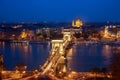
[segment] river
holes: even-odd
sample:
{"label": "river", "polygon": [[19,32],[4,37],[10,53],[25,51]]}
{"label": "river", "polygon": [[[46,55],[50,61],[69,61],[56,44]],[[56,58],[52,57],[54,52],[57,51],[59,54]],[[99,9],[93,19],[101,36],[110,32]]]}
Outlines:
{"label": "river", "polygon": [[[43,65],[46,60],[49,56],[49,52],[51,49],[51,45],[49,40],[46,45],[46,43],[30,44],[11,43],[0,42],[0,51],[3,55],[5,67],[6,70],[14,70],[17,63],[22,62],[26,65],[27,65],[27,70],[34,70],[32,69],[36,68],[38,69],[40,65]],[[112,51],[112,46],[114,45],[92,44],[87,44],[83,43],[85,44],[75,44],[69,49],[67,59],[68,61],[67,66],[68,70],[77,71],[89,71],[90,68],[96,67],[103,68],[101,67],[106,67],[106,68],[110,65],[111,61]]]}

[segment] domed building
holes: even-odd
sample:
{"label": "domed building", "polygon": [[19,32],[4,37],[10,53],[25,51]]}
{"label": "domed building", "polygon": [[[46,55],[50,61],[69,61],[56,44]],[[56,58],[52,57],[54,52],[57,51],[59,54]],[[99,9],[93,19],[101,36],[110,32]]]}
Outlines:
{"label": "domed building", "polygon": [[75,22],[73,19],[72,23],[72,27],[80,27],[84,24],[83,23],[78,17]]}
{"label": "domed building", "polygon": [[75,22],[73,19],[72,24],[73,25],[67,28],[64,28],[63,26],[62,31],[62,33],[67,32],[65,33],[70,32],[70,35],[71,33],[73,37],[74,35],[74,39],[78,39],[76,38],[80,39],[84,39],[82,38],[83,28],[82,30],[83,23],[78,17]]}

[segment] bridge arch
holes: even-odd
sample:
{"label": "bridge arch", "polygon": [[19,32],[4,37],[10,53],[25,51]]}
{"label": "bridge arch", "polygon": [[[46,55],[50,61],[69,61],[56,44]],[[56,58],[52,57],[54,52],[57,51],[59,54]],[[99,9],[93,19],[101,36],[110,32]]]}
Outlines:
{"label": "bridge arch", "polygon": [[60,54],[64,53],[63,50],[64,52],[63,45],[63,40],[52,40],[52,50],[53,54],[52,52],[53,55],[55,51],[58,50],[58,53],[62,53]]}
{"label": "bridge arch", "polygon": [[66,40],[71,41],[72,39],[72,32],[63,32],[63,40],[65,41]]}

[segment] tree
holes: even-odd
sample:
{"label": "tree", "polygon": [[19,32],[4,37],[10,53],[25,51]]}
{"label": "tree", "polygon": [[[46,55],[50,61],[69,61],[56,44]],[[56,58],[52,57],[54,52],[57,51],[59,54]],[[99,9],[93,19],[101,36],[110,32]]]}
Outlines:
{"label": "tree", "polygon": [[2,80],[2,76],[3,64],[4,66],[3,61],[3,56],[0,52],[0,80]]}
{"label": "tree", "polygon": [[27,67],[28,66],[24,66],[26,65],[22,62],[18,63],[16,66],[16,71],[17,69],[20,73],[20,74],[22,78],[22,73],[24,73],[26,71]]}
{"label": "tree", "polygon": [[43,34],[44,39],[46,39],[47,38],[47,34]]}
{"label": "tree", "polygon": [[102,73],[106,74],[108,72],[107,68],[104,68],[104,66],[101,70]]}
{"label": "tree", "polygon": [[76,33],[73,35],[77,38],[80,38],[81,34],[80,33]]}

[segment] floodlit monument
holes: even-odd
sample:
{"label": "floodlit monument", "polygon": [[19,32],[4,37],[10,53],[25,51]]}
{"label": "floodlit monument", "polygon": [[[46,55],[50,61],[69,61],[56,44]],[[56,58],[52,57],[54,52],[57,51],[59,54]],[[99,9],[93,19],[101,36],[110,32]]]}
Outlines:
{"label": "floodlit monument", "polygon": [[84,24],[83,23],[78,17],[75,22],[73,19],[72,24],[72,26],[75,27],[80,27]]}

